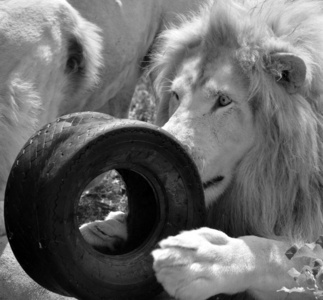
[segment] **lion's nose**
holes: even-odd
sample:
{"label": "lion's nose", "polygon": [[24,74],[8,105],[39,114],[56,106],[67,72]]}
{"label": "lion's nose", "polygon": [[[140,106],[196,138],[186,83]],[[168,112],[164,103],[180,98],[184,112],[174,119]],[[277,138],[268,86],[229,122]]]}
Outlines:
{"label": "lion's nose", "polygon": [[186,144],[181,143],[182,146],[185,150],[187,152],[192,156],[193,153],[192,152],[191,147],[190,147]]}
{"label": "lion's nose", "polygon": [[[198,150],[198,146],[197,148],[192,142],[195,140],[192,136],[189,137],[186,135],[179,134],[179,132],[174,131],[174,128],[167,127],[169,128],[166,128],[168,132],[172,134],[179,142],[184,150],[190,155],[192,159],[195,163],[199,171],[202,172],[205,166],[204,167],[204,162],[202,158],[201,154]],[[165,129],[164,126],[163,129]]]}
{"label": "lion's nose", "polygon": [[191,146],[187,144],[181,143],[182,146],[185,150],[191,157],[193,161],[194,161],[199,170],[202,171],[203,167],[203,159],[202,161],[201,157],[194,147]]}

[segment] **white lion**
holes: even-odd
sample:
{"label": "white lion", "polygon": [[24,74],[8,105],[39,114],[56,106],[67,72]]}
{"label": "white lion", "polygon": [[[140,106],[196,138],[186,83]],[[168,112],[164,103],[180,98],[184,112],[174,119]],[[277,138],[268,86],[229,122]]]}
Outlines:
{"label": "white lion", "polygon": [[196,8],[197,0],[177,1],[143,0],[133,1],[129,0],[117,1],[95,0],[91,1],[85,0],[6,0],[0,2],[0,127],[1,134],[0,153],[0,236],[4,234],[3,217],[3,198],[7,177],[14,159],[25,142],[39,127],[51,121],[59,115],[85,110],[100,111],[119,117],[127,117],[131,98],[138,78],[141,74],[145,58],[151,47],[158,32],[169,22],[173,20],[178,12],[183,13]]}
{"label": "white lion", "polygon": [[[323,166],[323,2],[312,0],[216,0],[201,8],[200,13],[183,20],[182,24],[165,31],[161,37],[160,46],[155,54],[153,72],[157,74],[155,84],[160,100],[157,123],[177,137],[190,151],[198,167],[203,181],[208,211],[208,228],[188,231],[162,241],[159,249],[153,251],[154,263],[157,278],[169,294],[183,300],[202,300],[217,294],[233,294],[244,292],[259,299],[306,299],[306,295],[277,293],[284,286],[290,288],[297,284],[287,272],[293,267],[299,270],[308,262],[301,258],[289,261],[284,254],[293,243],[314,242],[323,231],[323,204],[322,200]],[[110,220],[81,227],[81,231],[113,231]],[[99,244],[111,247],[111,241],[106,241],[102,238]]]}

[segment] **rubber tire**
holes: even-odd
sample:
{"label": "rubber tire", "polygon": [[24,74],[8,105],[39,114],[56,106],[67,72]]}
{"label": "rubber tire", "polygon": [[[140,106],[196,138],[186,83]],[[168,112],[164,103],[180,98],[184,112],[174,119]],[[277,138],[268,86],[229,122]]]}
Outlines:
{"label": "rubber tire", "polygon": [[[45,126],[31,137],[19,154],[12,168],[8,181],[5,196],[5,221],[8,238],[14,254],[21,265],[28,275],[45,288],[56,293],[81,299],[150,299],[163,290],[156,280],[152,267],[151,251],[156,248],[159,241],[182,230],[196,228],[204,225],[205,219],[204,193],[197,169],[190,157],[180,144],[167,132],[153,125],[138,121],[116,119],[104,114],[91,112],[84,112],[64,116]],[[130,215],[135,220],[133,224],[150,216],[151,228],[147,235],[139,244],[132,244],[126,253],[119,255],[105,255],[97,251],[87,244],[79,232],[76,217],[77,204],[81,194],[89,182],[100,174],[112,169],[119,170],[127,186]],[[131,236],[134,243],[139,236],[138,231]],[[141,229],[146,228],[141,223]]]}

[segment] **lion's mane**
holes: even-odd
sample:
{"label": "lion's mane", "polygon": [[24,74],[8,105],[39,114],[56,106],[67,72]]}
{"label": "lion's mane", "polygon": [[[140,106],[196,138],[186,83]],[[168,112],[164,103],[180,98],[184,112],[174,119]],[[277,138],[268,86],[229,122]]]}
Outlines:
{"label": "lion's mane", "polygon": [[[322,97],[323,87],[323,1],[286,0],[236,1],[218,0],[201,8],[200,13],[182,19],[181,25],[171,27],[161,36],[155,53],[152,74],[156,74],[155,85],[160,101],[157,117],[157,125],[163,125],[168,118],[169,87],[178,66],[189,51],[198,51],[206,62],[211,49],[221,45],[235,50],[237,62],[249,80],[249,101],[254,117],[254,124],[257,132],[256,143],[236,167],[234,179],[224,194],[218,199],[214,199],[214,203],[209,212],[209,225],[221,229],[234,236],[246,234],[253,234],[270,238],[290,239],[294,241],[312,241],[321,234],[323,226],[322,200],[323,170],[322,156],[323,152],[323,101]],[[284,76],[279,66],[270,60],[270,55],[276,52],[293,53],[302,59],[306,66],[306,81],[297,93],[290,93],[277,81]]]}

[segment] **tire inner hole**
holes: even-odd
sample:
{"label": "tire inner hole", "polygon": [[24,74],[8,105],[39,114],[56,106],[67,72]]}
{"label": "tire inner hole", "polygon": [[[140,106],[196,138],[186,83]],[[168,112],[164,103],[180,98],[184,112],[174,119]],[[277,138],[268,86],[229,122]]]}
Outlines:
{"label": "tire inner hole", "polygon": [[[154,190],[148,180],[143,176],[137,172],[127,169],[114,169],[103,173],[93,179],[86,187],[83,191],[79,200],[76,215],[78,227],[85,226],[89,226],[87,232],[92,233],[83,238],[95,249],[103,254],[114,255],[120,255],[128,253],[143,247],[145,243],[153,233],[159,221],[159,214],[158,202]],[[109,226],[103,226],[108,213],[119,212],[127,213],[126,224],[128,233],[128,237],[126,241],[118,236],[113,229],[109,229]],[[111,244],[113,239],[113,249],[106,244]],[[113,224],[118,226],[118,220]],[[81,235],[85,231],[81,229]],[[91,239],[96,239],[96,243]],[[124,224],[119,225],[124,227]]]}

